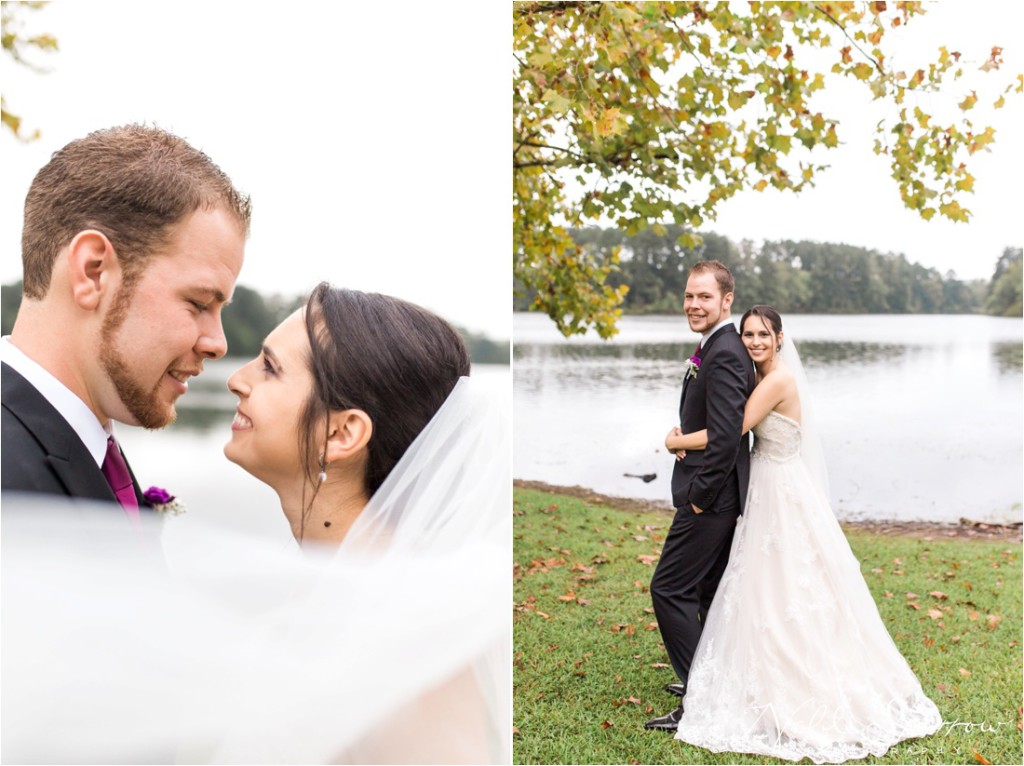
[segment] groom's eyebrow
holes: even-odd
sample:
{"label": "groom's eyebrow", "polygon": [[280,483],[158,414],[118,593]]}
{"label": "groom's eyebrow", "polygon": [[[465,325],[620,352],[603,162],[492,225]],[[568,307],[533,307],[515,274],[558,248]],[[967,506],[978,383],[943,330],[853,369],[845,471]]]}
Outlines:
{"label": "groom's eyebrow", "polygon": [[218,303],[222,304],[225,306],[229,305],[231,301],[229,297],[224,295],[220,290],[214,287],[209,287],[201,286],[194,289],[199,293],[205,296],[208,296]]}

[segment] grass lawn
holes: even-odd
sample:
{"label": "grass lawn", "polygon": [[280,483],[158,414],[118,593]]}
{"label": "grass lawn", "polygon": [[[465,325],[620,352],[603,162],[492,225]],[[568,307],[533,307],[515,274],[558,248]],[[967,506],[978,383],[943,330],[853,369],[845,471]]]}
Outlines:
{"label": "grass lawn", "polygon": [[[641,728],[646,719],[670,710],[674,700],[661,687],[676,680],[660,640],[647,588],[672,516],[665,513],[619,511],[564,496],[517,488],[514,495],[514,762],[555,764],[636,763],[789,763],[741,754],[716,754]],[[936,735],[895,745],[883,758],[868,758],[862,763],[1022,764],[1022,573],[1020,544],[971,540],[925,540],[852,532],[848,538],[889,632],[939,709],[945,723]]]}

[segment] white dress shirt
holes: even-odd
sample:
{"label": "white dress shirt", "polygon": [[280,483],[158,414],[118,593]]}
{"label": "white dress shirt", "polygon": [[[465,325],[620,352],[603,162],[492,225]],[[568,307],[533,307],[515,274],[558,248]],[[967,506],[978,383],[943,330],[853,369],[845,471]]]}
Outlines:
{"label": "white dress shirt", "polygon": [[104,427],[86,404],[54,376],[13,344],[8,336],[3,336],[0,340],[0,361],[8,365],[24,377],[57,411],[67,422],[79,437],[95,460],[98,467],[102,467],[107,449],[107,440],[112,434],[111,426]]}
{"label": "white dress shirt", "polygon": [[732,323],[732,319],[731,316],[723,319],[710,330],[701,335],[701,346],[702,350],[711,336],[716,332],[726,325]]}

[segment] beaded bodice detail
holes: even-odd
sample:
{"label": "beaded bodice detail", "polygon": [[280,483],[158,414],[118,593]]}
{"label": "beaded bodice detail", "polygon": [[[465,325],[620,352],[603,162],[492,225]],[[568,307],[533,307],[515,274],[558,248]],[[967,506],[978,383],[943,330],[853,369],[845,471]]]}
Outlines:
{"label": "beaded bodice detail", "polygon": [[756,438],[751,457],[756,458],[781,462],[790,460],[799,457],[801,448],[801,428],[798,422],[773,410],[758,424],[752,429]]}

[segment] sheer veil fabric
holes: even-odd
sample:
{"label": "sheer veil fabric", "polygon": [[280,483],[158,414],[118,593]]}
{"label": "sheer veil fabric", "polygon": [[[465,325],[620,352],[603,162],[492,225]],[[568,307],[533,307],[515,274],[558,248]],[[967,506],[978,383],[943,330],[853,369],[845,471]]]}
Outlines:
{"label": "sheer veil fabric", "polygon": [[415,763],[510,762],[510,621],[507,610],[511,498],[508,399],[503,383],[463,378],[376,494],[339,550],[300,549],[193,519],[188,526],[148,519],[137,529],[110,508],[59,504],[53,499],[5,499],[3,554],[3,762]]}

